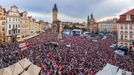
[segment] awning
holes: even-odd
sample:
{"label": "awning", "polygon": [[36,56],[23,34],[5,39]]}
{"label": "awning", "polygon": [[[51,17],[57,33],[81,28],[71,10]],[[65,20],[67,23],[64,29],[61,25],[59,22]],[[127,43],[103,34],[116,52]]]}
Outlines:
{"label": "awning", "polygon": [[11,70],[8,68],[2,68],[4,69],[0,69],[0,75],[12,75]]}
{"label": "awning", "polygon": [[21,71],[22,73],[24,69],[22,67],[19,63],[15,63],[17,64],[14,64],[8,67],[11,71],[12,73],[12,75],[17,75],[21,73]]}
{"label": "awning", "polygon": [[25,71],[20,75],[31,75],[26,71]]}
{"label": "awning", "polygon": [[25,58],[20,61],[19,60],[19,64],[23,67],[21,68],[25,69],[32,64],[28,59]]}
{"label": "awning", "polygon": [[37,66],[32,64],[28,69],[27,72],[31,75],[39,75],[41,68]]}
{"label": "awning", "polygon": [[132,72],[124,71],[126,70],[119,69],[119,70],[116,75],[132,75]]}

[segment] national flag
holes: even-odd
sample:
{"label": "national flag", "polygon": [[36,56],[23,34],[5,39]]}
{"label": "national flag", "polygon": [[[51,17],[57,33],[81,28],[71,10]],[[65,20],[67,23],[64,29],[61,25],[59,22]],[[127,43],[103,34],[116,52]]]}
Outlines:
{"label": "national flag", "polygon": [[19,43],[19,48],[21,48],[21,50],[24,50],[30,47],[30,44],[28,43],[21,43],[20,45]]}

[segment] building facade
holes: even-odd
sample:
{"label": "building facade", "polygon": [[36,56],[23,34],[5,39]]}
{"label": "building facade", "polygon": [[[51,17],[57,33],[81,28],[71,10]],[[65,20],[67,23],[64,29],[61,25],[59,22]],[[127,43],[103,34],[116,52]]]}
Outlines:
{"label": "building facade", "polygon": [[6,20],[7,21],[6,26],[6,36],[8,41],[12,41],[13,42],[20,39],[21,35],[20,33],[21,31],[22,20],[17,6],[13,5],[14,6],[11,6],[10,10],[7,11]]}
{"label": "building facade", "polygon": [[37,23],[37,27],[36,31],[37,29],[37,33],[39,33],[43,32],[43,24],[45,23],[41,20],[40,19]]}
{"label": "building facade", "polygon": [[98,26],[99,32],[117,32],[117,24],[116,23],[117,19],[115,18],[113,19],[109,19],[105,21],[98,22]]}
{"label": "building facade", "polygon": [[118,45],[120,46],[121,45],[125,46],[132,47],[132,42],[134,39],[134,9],[131,10],[123,14],[121,14],[119,20],[117,21],[118,29]]}
{"label": "building facade", "polygon": [[5,7],[4,9],[1,5],[0,8],[0,42],[5,42],[6,40],[5,36],[5,32],[6,20],[6,12]]}
{"label": "building facade", "polygon": [[29,34],[29,22],[28,13],[25,11],[21,13],[20,12],[22,19],[21,32],[21,38],[24,38],[28,36]]}

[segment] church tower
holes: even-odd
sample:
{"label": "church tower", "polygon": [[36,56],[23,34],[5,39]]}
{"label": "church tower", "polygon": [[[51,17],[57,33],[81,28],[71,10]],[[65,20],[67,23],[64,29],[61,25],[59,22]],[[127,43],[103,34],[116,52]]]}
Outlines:
{"label": "church tower", "polygon": [[98,28],[98,26],[92,13],[91,12],[90,19],[88,15],[87,22],[87,29],[91,32],[97,32]]}
{"label": "church tower", "polygon": [[90,26],[89,27],[90,23],[90,19],[88,15],[87,20],[87,29],[90,30],[89,28]]}
{"label": "church tower", "polygon": [[54,22],[58,20],[58,9],[56,4],[55,3],[52,11],[52,13],[53,17],[52,15],[53,21]]}

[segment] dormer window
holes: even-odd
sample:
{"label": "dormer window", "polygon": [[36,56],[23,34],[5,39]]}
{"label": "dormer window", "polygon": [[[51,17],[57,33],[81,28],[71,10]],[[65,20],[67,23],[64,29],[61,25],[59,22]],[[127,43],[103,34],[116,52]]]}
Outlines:
{"label": "dormer window", "polygon": [[131,21],[131,19],[130,15],[126,15],[126,21]]}

